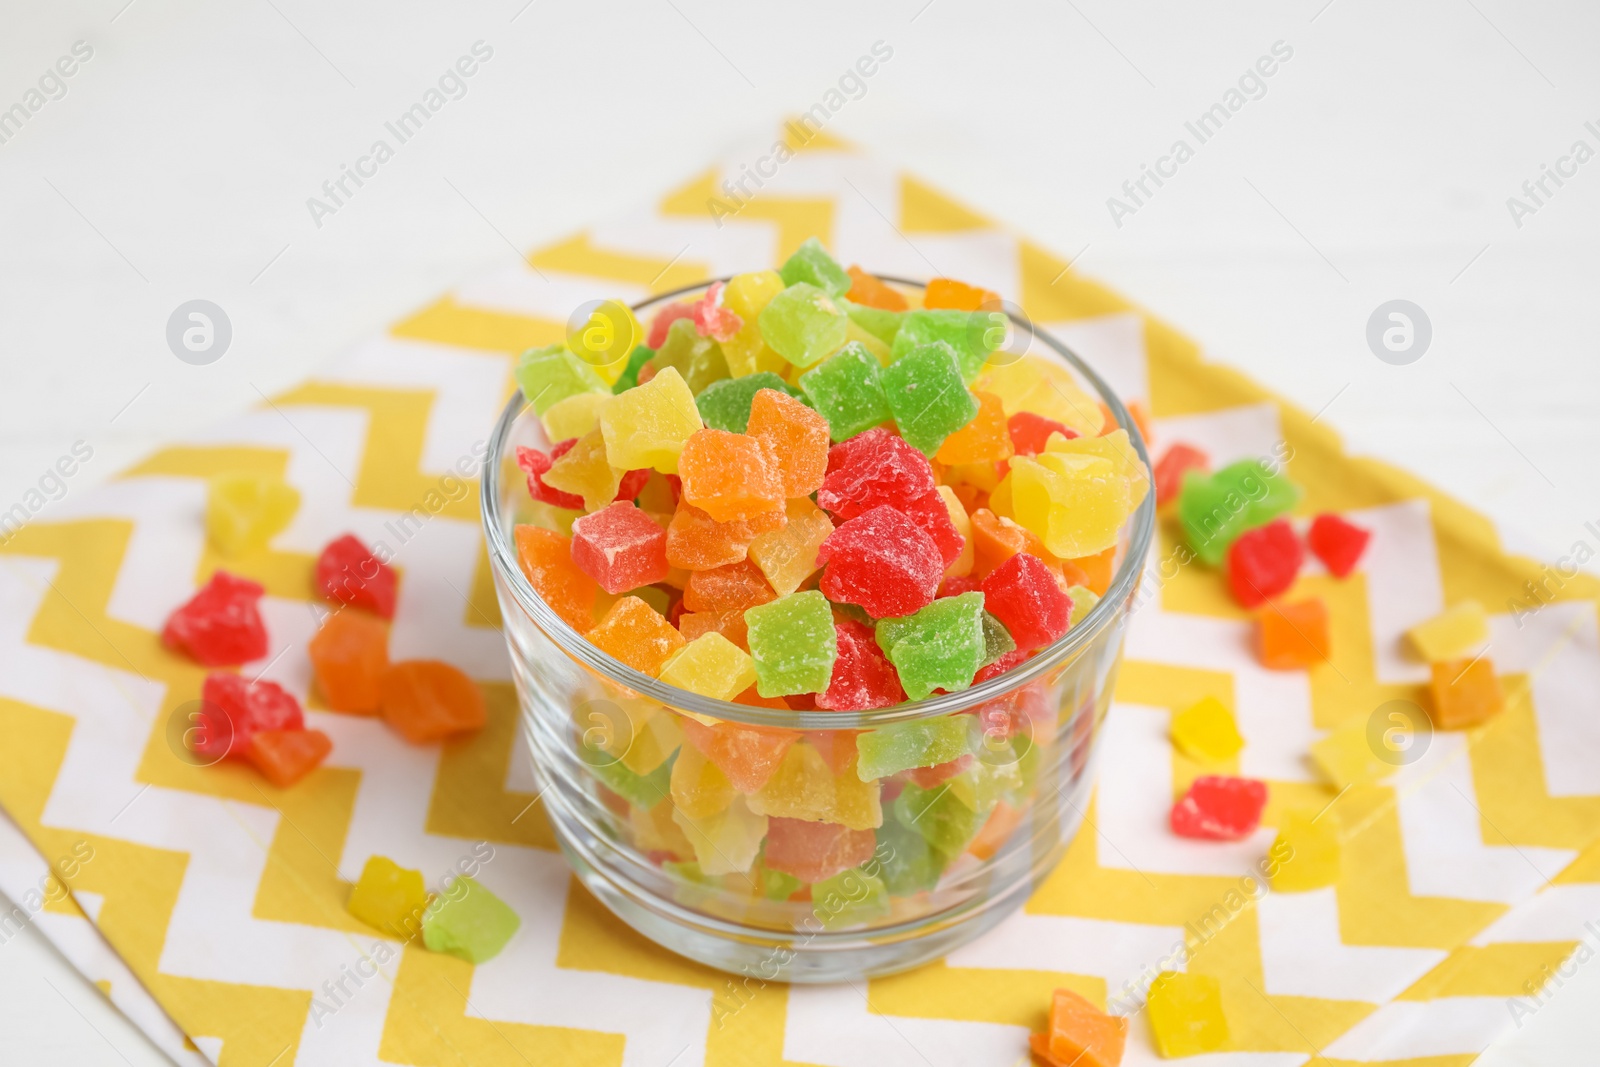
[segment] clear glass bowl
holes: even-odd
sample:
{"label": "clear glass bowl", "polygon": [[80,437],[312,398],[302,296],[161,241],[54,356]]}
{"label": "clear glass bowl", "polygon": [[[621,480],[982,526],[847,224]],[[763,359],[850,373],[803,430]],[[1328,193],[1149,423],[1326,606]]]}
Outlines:
{"label": "clear glass bowl", "polygon": [[[536,594],[519,569],[512,528],[529,506],[524,477],[514,462],[515,446],[547,447],[541,423],[518,393],[495,426],[482,484],[482,518],[524,725],[547,816],[577,876],[614,914],[650,939],[688,958],[763,981],[829,982],[900,971],[939,957],[984,932],[1018,907],[1060,858],[1082,821],[1092,783],[1097,734],[1109,706],[1127,621],[1155,524],[1151,493],[1124,528],[1110,585],[1099,603],[1061,639],[1008,673],[961,691],[864,713],[777,710],[713,700],[662,684],[608,656],[563,622]],[[886,729],[968,732],[968,772],[943,782],[835,780],[821,801],[858,830],[848,838],[863,863],[812,888],[770,871],[760,855],[743,871],[708,873],[741,865],[764,816],[791,809],[767,788],[736,800],[737,816],[690,819],[673,804],[668,753],[690,731],[776,750],[792,738],[784,759],[815,770],[850,747],[834,748],[847,734]],[[1125,407],[1089,366],[1018,313],[1006,312],[1012,321],[1007,349],[1059,360],[1112,412],[1148,466],[1145,445]],[[634,309],[645,322],[665,303],[702,291],[708,282],[653,298]],[[870,843],[861,834],[877,815],[882,820]],[[912,292],[919,283],[887,279]]]}

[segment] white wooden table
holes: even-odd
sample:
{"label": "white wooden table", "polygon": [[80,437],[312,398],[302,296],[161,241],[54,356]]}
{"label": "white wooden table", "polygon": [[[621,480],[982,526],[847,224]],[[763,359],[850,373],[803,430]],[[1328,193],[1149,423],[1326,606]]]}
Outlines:
{"label": "white wooden table", "polygon": [[[0,43],[0,109],[12,106],[81,39],[92,52],[0,149],[0,513],[15,504],[79,440],[94,452],[61,490],[78,494],[174,433],[216,420],[294,382],[335,352],[464,276],[686,178],[744,132],[813,105],[878,40],[893,54],[828,125],[1052,246],[1332,425],[1357,449],[1401,463],[1492,515],[1518,543],[1560,555],[1600,516],[1600,372],[1592,297],[1600,286],[1600,160],[1562,162],[1578,139],[1600,151],[1600,76],[1592,60],[1600,13],[1593,4],[1455,0],[1397,5],[1355,0],[1233,4],[903,0],[873,6],[826,0],[778,14],[711,0],[634,0],[624,8],[532,0],[437,5],[293,0],[71,0],[8,11]],[[161,1058],[31,931],[0,947],[0,1059],[17,1063],[156,1064]],[[305,204],[477,40],[494,50],[454,100],[320,226]],[[1600,966],[1581,970],[1487,1065],[1574,1063],[1600,1039]],[[195,297],[223,306],[235,331],[228,355],[207,367],[180,363],[164,342],[168,315]],[[1421,306],[1433,326],[1429,351],[1406,367],[1379,361],[1364,337],[1374,308],[1399,297]],[[1278,44],[1272,72],[1203,144],[1187,129]],[[1131,197],[1146,164],[1170,175]],[[1195,148],[1191,159],[1162,161],[1179,137]]]}

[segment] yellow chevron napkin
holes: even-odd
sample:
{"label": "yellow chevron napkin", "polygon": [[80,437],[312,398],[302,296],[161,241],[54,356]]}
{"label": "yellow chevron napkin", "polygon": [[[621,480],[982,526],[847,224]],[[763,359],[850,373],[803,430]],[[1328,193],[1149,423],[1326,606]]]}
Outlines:
{"label": "yellow chevron napkin", "polygon": [[[62,501],[0,546],[0,799],[35,851],[0,887],[22,886],[42,858],[71,890],[40,928],[64,942],[93,925],[123,961],[102,987],[178,1059],[232,1065],[747,1065],[1016,1064],[1057,985],[1137,1015],[1144,985],[1160,967],[1186,967],[1221,979],[1233,1048],[1202,1062],[1270,1067],[1373,1063],[1458,1067],[1540,1006],[1539,987],[1584,940],[1600,905],[1600,731],[1591,709],[1600,678],[1594,580],[1551,581],[1537,564],[1505,554],[1489,521],[1393,468],[1346,456],[1331,431],[1234,373],[1203,361],[1195,344],[1034,244],[834,139],[792,128],[771,178],[733,185],[769,137],[643,209],[531,254],[524,265],[467,283],[260,408],[161,450],[97,491]],[[679,959],[627,931],[570,878],[534,796],[477,519],[475,475],[517,351],[561,338],[570,310],[595,296],[634,300],[711,275],[773,266],[813,234],[848,262],[893,275],[952,275],[1009,295],[1152,413],[1157,452],[1176,439],[1203,446],[1217,463],[1282,450],[1311,510],[1346,510],[1377,535],[1358,575],[1340,583],[1316,572],[1301,578],[1335,613],[1334,661],[1307,674],[1262,671],[1248,648],[1249,625],[1213,573],[1177,565],[1169,530],[1153,554],[1103,743],[1092,822],[1023,912],[940,963],[904,975],[824,989],[743,983]],[[249,667],[293,691],[336,745],[328,764],[294,789],[277,791],[242,766],[192,767],[178,757],[171,724],[198,694],[203,671],[160,647],[162,619],[217,567],[200,522],[207,476],[241,468],[281,473],[303,493],[302,511],[268,549],[228,566],[263,582],[272,656]],[[389,548],[402,575],[392,654],[450,659],[485,685],[491,720],[481,735],[439,748],[412,748],[373,720],[327,713],[311,693],[305,645],[319,622],[309,574],[320,546],[346,530]],[[1441,734],[1385,784],[1336,793],[1320,783],[1305,754],[1330,728],[1366,720],[1391,700],[1419,701],[1425,670],[1400,650],[1407,627],[1468,596],[1494,609],[1491,657],[1509,687],[1508,710],[1474,733]],[[1164,825],[1173,796],[1198,772],[1166,740],[1170,715],[1209,694],[1234,708],[1247,744],[1234,770],[1270,781],[1269,825],[1291,808],[1328,809],[1345,834],[1346,867],[1337,887],[1296,895],[1250,892],[1271,829],[1243,843],[1206,845],[1175,839]],[[374,852],[422,870],[432,884],[468,868],[522,916],[522,929],[503,955],[481,967],[384,940],[344,912],[347,887]],[[1147,1022],[1134,1019],[1125,1064],[1156,1063]],[[19,847],[0,833],[0,876]]]}

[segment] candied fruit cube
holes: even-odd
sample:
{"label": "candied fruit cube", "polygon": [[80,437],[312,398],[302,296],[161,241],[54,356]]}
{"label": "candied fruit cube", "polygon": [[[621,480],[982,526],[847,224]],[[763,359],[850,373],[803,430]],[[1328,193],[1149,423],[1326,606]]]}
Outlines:
{"label": "candied fruit cube", "polygon": [[785,506],[786,524],[779,529],[760,534],[749,543],[748,556],[778,594],[785,595],[794,592],[819,568],[818,550],[835,529],[826,513],[805,496],[795,496],[788,499]]}
{"label": "candied fruit cube", "polygon": [[590,365],[560,344],[533,348],[521,353],[513,373],[525,398],[540,417],[557,403],[570,397],[589,392],[610,393],[610,387]]}
{"label": "candied fruit cube", "polygon": [[280,478],[244,473],[232,473],[211,478],[208,488],[205,517],[207,533],[211,542],[222,555],[232,557],[265,547],[269,540],[288,526],[299,508],[300,493]]}
{"label": "candied fruit cube", "polygon": [[1045,454],[1079,455],[1103,458],[1110,462],[1118,475],[1128,480],[1130,508],[1138,507],[1148,493],[1150,485],[1149,473],[1125,430],[1117,428],[1101,435],[1053,438],[1046,443]]}
{"label": "candied fruit cube", "polygon": [[617,502],[574,521],[571,551],[573,563],[609,593],[617,594],[665,580],[670,570],[666,555],[667,532],[632,503]]}
{"label": "candied fruit cube", "polygon": [[279,788],[288,788],[303,778],[322,763],[332,750],[332,741],[324,732],[312,729],[289,729],[285,730],[263,730],[252,733],[244,753],[246,759],[273,785]]}
{"label": "candied fruit cube", "polygon": [[1008,416],[1029,412],[1061,423],[1078,435],[1093,436],[1101,432],[1103,421],[1097,402],[1083,391],[1070,370],[1054,360],[1032,355],[1024,355],[1014,360],[987,365],[974,387],[999,395]]}
{"label": "candied fruit cube", "polygon": [[619,394],[637,387],[640,383],[639,378],[644,367],[654,355],[654,350],[641,343],[634,348],[627,359],[625,367],[611,389],[614,394]]}
{"label": "candied fruit cube", "polygon": [[801,244],[782,266],[779,273],[786,287],[803,282],[823,290],[833,297],[843,297],[852,288],[853,280],[849,273],[834,260],[815,237],[811,237]]}
{"label": "candied fruit cube", "polygon": [[667,474],[676,474],[678,458],[686,441],[703,426],[693,393],[677,370],[670,367],[662,370],[648,381],[622,394],[601,412],[600,423],[607,456],[612,465],[628,470],[651,468]]}
{"label": "candied fruit cube", "polygon": [[886,618],[879,622],[876,631],[877,641],[897,670],[902,685],[911,700],[921,700],[938,688],[953,692],[968,688],[981,663],[986,648],[982,622],[984,598],[982,592],[970,592],[936,600],[914,614],[901,618]]}
{"label": "candied fruit cube", "polygon": [[949,278],[939,277],[930,280],[925,287],[923,305],[926,309],[953,309],[963,311],[976,311],[981,308],[996,309],[1000,304],[1000,297],[992,291]]}
{"label": "candied fruit cube", "polygon": [[725,522],[751,519],[764,512],[782,511],[785,496],[778,456],[766,441],[751,436],[704,428],[692,435],[684,445],[679,461],[683,501],[706,512],[714,521]]}
{"label": "candied fruit cube", "polygon": [[[937,492],[944,505],[949,522],[949,528],[960,541],[960,548],[954,560],[948,562],[944,572],[945,578],[971,575],[975,561],[975,547],[970,516],[955,490],[946,484],[938,487]],[[942,556],[945,546],[940,545]]]}
{"label": "candied fruit cube", "polygon": [[1303,669],[1328,660],[1330,647],[1329,620],[1326,605],[1317,597],[1295,602],[1268,604],[1257,617],[1257,648],[1262,665],[1272,669]]}
{"label": "candied fruit cube", "polygon": [[358,920],[392,937],[407,941],[417,932],[428,901],[428,895],[421,871],[402,868],[388,857],[375,855],[368,858],[346,902],[346,910]]}
{"label": "candied fruit cube", "polygon": [[[519,467],[526,475],[529,494],[532,499],[557,507],[572,510],[583,510],[584,498],[576,494],[555,489],[544,482],[543,477],[554,463],[551,455],[536,449],[520,446],[516,450],[516,460]],[[563,453],[576,443],[575,439],[570,442],[562,441],[566,448]]]}
{"label": "candied fruit cube", "polygon": [[777,597],[763,575],[753,562],[745,560],[738,563],[691,574],[684,592],[683,603],[686,610],[691,612],[736,610],[741,612],[748,608],[773,601]]}
{"label": "candied fruit cube", "polygon": [[613,399],[609,390],[604,393],[585,393],[563,399],[552,406],[539,418],[549,441],[560,441],[579,438],[597,429],[600,410]]}
{"label": "candied fruit cube", "polygon": [[1202,561],[1211,566],[1220,565],[1234,539],[1246,530],[1266,523],[1291,509],[1300,499],[1301,489],[1266,461],[1246,459],[1233,463],[1209,475],[1191,470],[1184,475],[1178,501],[1179,517],[1189,545]]}
{"label": "candied fruit cube", "polygon": [[1050,644],[1065,634],[1070,626],[1072,599],[1057,583],[1056,576],[1045,563],[1034,556],[1019,552],[1003,562],[981,581],[985,609],[1003,624],[1017,649],[1028,651]]}
{"label": "candied fruit cube", "polygon": [[[1030,456],[1046,451],[1047,443],[1052,435],[1059,434],[1066,440],[1079,436],[1077,431],[1056,420],[1024,410],[1011,415],[1006,421],[1008,434],[1012,442],[1014,454]],[[985,392],[986,397],[997,394]]]}
{"label": "candied fruit cube", "polygon": [[933,493],[936,487],[933,469],[927,458],[903,439],[883,429],[872,429],[832,448],[829,453],[828,472],[817,495],[817,503],[841,520],[851,519],[873,508],[886,504],[903,510],[912,502]]}
{"label": "candied fruit cube", "polygon": [[874,829],[884,822],[878,784],[860,781],[852,764],[835,774],[817,750],[809,744],[801,743],[790,747],[776,770],[762,787],[749,796],[750,810],[767,816],[837,823],[856,830]]}
{"label": "candied fruit cube", "polygon": [[707,758],[695,744],[691,743],[682,747],[672,766],[670,774],[670,791],[675,808],[691,818],[702,818],[726,809],[736,794],[732,783],[719,767]]}
{"label": "candied fruit cube", "polygon": [[745,613],[751,654],[754,659],[758,693],[766,697],[823,692],[828,688],[837,653],[832,613],[824,593],[812,590],[787,595],[768,603],[748,608]]}
{"label": "candied fruit cube", "polygon": [[786,818],[770,818],[763,857],[766,866],[773,870],[791,875],[803,883],[822,882],[848,869],[862,865],[872,858],[876,845],[876,836],[871,829],[857,830],[833,823]]}
{"label": "candied fruit cube", "polygon": [[979,403],[966,387],[955,353],[948,344],[936,342],[909,349],[881,372],[880,379],[891,414],[901,435],[907,442],[928,456],[934,455],[948,437],[969,424],[979,412]]}
{"label": "candied fruit cube", "polygon": [[673,811],[672,818],[686,835],[702,873],[707,876],[741,875],[750,870],[759,853],[768,829],[768,818],[751,813],[743,797],[735,797],[724,811],[695,819],[678,810]]}
{"label": "candied fruit cube", "polygon": [[1183,837],[1210,840],[1241,840],[1257,830],[1267,798],[1266,783],[1256,780],[1222,775],[1201,775],[1192,780],[1186,793],[1170,810],[1170,824],[1174,833]]}
{"label": "candied fruit cube", "polygon": [[786,367],[786,362],[768,346],[762,336],[758,318],[770,299],[784,288],[784,282],[776,271],[761,271],[735,275],[728,282],[723,292],[724,305],[738,315],[742,321],[740,328],[734,335],[723,340],[722,347],[732,375],[739,377],[763,371],[774,372]]}
{"label": "candied fruit cube", "polygon": [[1175,745],[1189,758],[1202,763],[1220,763],[1233,758],[1243,749],[1244,741],[1239,732],[1232,712],[1215,697],[1208,696],[1173,716],[1170,727],[1171,737]]}
{"label": "candied fruit cube", "polygon": [[853,284],[845,296],[850,302],[865,307],[895,312],[905,311],[908,307],[907,299],[898,291],[857,266],[852,266],[846,271]]}
{"label": "candied fruit cube", "polygon": [[218,569],[203,587],[169,616],[162,630],[162,643],[169,648],[187,653],[195,662],[207,667],[237,665],[263,657],[268,651],[267,635],[257,607],[264,590],[260,584]]}
{"label": "candied fruit cube", "polygon": [[801,368],[809,367],[836,351],[846,343],[849,320],[844,310],[827,291],[805,282],[791,284],[773,296],[760,313],[759,322],[762,335],[770,347],[791,364]]}
{"label": "candied fruit cube", "polygon": [[586,632],[594,626],[594,611],[599,589],[597,582],[574,563],[571,548],[571,539],[551,531],[528,525],[517,525],[513,532],[520,568],[534,590],[567,624],[580,633]]}
{"label": "candied fruit cube", "polygon": [[813,913],[819,917],[824,928],[831,930],[845,929],[878,920],[890,914],[891,906],[887,889],[880,877],[861,868],[853,868],[811,886]]}
{"label": "candied fruit cube", "polygon": [[757,792],[769,782],[799,737],[793,731],[724,722],[707,725],[686,716],[680,724],[687,741],[725,776],[737,792],[748,795]]}
{"label": "candied fruit cube", "polygon": [[318,590],[323,597],[331,601],[369,610],[387,619],[393,617],[396,594],[396,575],[387,564],[380,560],[354,535],[346,534],[330,542],[320,554],[315,567],[315,578]]}
{"label": "candied fruit cube", "polygon": [[1216,978],[1201,974],[1161,971],[1152,982],[1147,995],[1146,1006],[1159,1053],[1166,1058],[1184,1057],[1219,1050],[1229,1042],[1229,1029],[1223,1009],[1220,982]]}
{"label": "candied fruit cube", "polygon": [[925,768],[954,761],[969,753],[972,720],[967,716],[945,716],[891,724],[861,733],[856,742],[858,755],[857,772],[863,781],[869,781],[914,768]]}
{"label": "candied fruit cube", "polygon": [[1015,521],[1038,536],[1051,554],[1065,559],[1093,555],[1115,546],[1122,527],[1133,508],[1130,480],[1116,470],[1111,461],[1101,457],[1045,452],[1034,458],[1013,457],[1011,470],[996,494],[1010,487]]}
{"label": "candied fruit cube", "polygon": [[661,344],[647,363],[646,368],[656,376],[669,369],[675,370],[683,379],[692,393],[699,393],[717,381],[729,377],[730,371],[726,358],[718,342],[703,333],[693,319],[680,319],[671,323]]}
{"label": "candied fruit cube", "polygon": [[293,696],[274,683],[265,680],[249,681],[235,673],[218,671],[209,673],[202,684],[202,699],[197,728],[188,732],[185,737],[191,748],[199,755],[216,758],[246,755],[252,735],[262,731],[297,731],[304,728],[302,709]]}
{"label": "candied fruit cube", "polygon": [[410,660],[392,664],[381,677],[379,710],[384,720],[410,742],[419,744],[482,728],[488,719],[482,691],[467,675],[450,664],[433,660]]}
{"label": "candied fruit cube", "polygon": [[1468,658],[1486,646],[1490,638],[1488,616],[1481,604],[1471,599],[1457,604],[1439,615],[1413,627],[1406,634],[1413,649],[1425,661],[1430,663]]}
{"label": "candied fruit cube", "polygon": [[998,396],[987,392],[977,391],[972,394],[978,403],[977,413],[967,424],[950,435],[938,448],[935,457],[940,463],[948,465],[974,464],[1009,459],[1015,452],[1003,406]]}
{"label": "candied fruit cube", "polygon": [[800,376],[799,384],[814,407],[827,421],[832,439],[841,442],[888,421],[891,415],[880,378],[881,370],[878,360],[859,342],[850,342],[822,363]]}
{"label": "candied fruit cube", "polygon": [[545,485],[562,493],[578,496],[587,510],[597,510],[615,499],[619,492],[624,473],[610,463],[602,433],[594,431],[552,451],[552,465],[541,477]]}
{"label": "candied fruit cube", "polygon": [[1431,716],[1434,726],[1441,729],[1457,729],[1479,724],[1499,713],[1504,707],[1503,693],[1492,663],[1482,655],[1470,660],[1448,660],[1432,664],[1429,688],[1431,699]]}
{"label": "candied fruit cube", "polygon": [[747,431],[751,437],[767,442],[780,460],[779,475],[785,498],[806,497],[820,489],[827,471],[829,448],[829,425],[824,417],[786,393],[764,388],[753,397]]}
{"label": "candied fruit cube", "polygon": [[1268,879],[1273,890],[1280,892],[1300,892],[1323,888],[1338,882],[1341,865],[1341,845],[1337,827],[1330,817],[1319,819],[1292,812],[1287,815],[1269,852]]}
{"label": "candied fruit cube", "polygon": [[776,526],[781,527],[786,518],[783,513],[767,512],[748,520],[718,522],[700,509],[680,499],[666,530],[665,553],[669,566],[691,571],[703,571],[739,563],[745,559],[750,547],[758,533]]}
{"label": "candied fruit cube", "polygon": [[1007,317],[999,310],[970,312],[950,309],[921,309],[907,312],[902,318],[891,346],[892,361],[897,363],[913,350],[924,346],[942,344],[948,348],[962,383],[972,383],[982,370],[989,354],[1005,342]]}
{"label": "candied fruit cube", "polygon": [[660,614],[638,597],[625,596],[615,602],[602,618],[585,636],[603,651],[640,673],[656,678],[669,658],[686,644],[683,636]]}
{"label": "candied fruit cube", "polygon": [[1308,531],[1307,539],[1310,550],[1336,578],[1346,578],[1357,566],[1371,539],[1371,531],[1351,523],[1336,514],[1324,513],[1315,517]]}
{"label": "candied fruit cube", "polygon": [[877,643],[872,628],[854,619],[838,618],[835,622],[837,657],[828,688],[816,696],[817,707],[825,710],[858,711],[891,706],[906,700],[896,670]]}
{"label": "candied fruit cube", "polygon": [[1230,590],[1237,603],[1248,608],[1256,607],[1288,591],[1295,581],[1304,559],[1304,552],[1298,535],[1286,520],[1279,519],[1240,534],[1229,547],[1226,559],[1226,574]]}
{"label": "candied fruit cube", "polygon": [[1169,446],[1154,468],[1154,476],[1158,506],[1164,506],[1179,496],[1185,473],[1191,470],[1204,474],[1209,471],[1210,463],[1208,455],[1201,450],[1185,443],[1176,442]]}
{"label": "candied fruit cube", "polygon": [[1126,1040],[1128,1025],[1126,1018],[1107,1014],[1073,991],[1058,988],[1053,994],[1046,1033],[1030,1035],[1030,1048],[1054,1067],[1116,1067],[1121,1063]]}
{"label": "candied fruit cube", "polygon": [[330,615],[309,642],[308,652],[317,688],[325,704],[333,710],[363,714],[375,714],[379,705],[381,679],[388,666],[387,644],[388,628],[384,622],[357,612],[339,612]]}
{"label": "candied fruit cube", "polygon": [[736,378],[723,379],[713,383],[697,395],[696,404],[706,427],[741,434],[746,433],[754,396],[764,388],[792,397],[800,395],[799,391],[773,372],[759,372]]}
{"label": "candied fruit cube", "polygon": [[464,875],[453,880],[432,902],[423,913],[422,926],[424,944],[429,950],[455,956],[475,965],[484,963],[496,956],[518,931],[520,920],[513,910],[475,879]]}
{"label": "candied fruit cube", "polygon": [[718,700],[728,700],[756,682],[756,673],[750,656],[719,632],[708,632],[688,643],[663,664],[659,678],[663,683]]}
{"label": "candied fruit cube", "polygon": [[929,605],[934,599],[946,564],[935,541],[919,526],[893,507],[879,506],[841,524],[819,547],[817,559],[826,566],[819,586],[828,599],[859,605],[875,618],[909,615]]}

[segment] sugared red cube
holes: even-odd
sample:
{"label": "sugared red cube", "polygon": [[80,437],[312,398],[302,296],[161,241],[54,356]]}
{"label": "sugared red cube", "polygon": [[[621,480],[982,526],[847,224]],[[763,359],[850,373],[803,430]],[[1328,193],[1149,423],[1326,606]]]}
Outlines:
{"label": "sugared red cube", "polygon": [[215,760],[227,756],[245,756],[253,734],[264,731],[295,731],[303,729],[303,712],[295,698],[275,683],[263,680],[252,682],[235,673],[218,671],[207,675],[202,686],[202,701],[196,728],[186,733],[186,740],[197,755]]}
{"label": "sugared red cube", "polygon": [[763,513],[782,510],[785,497],[779,457],[768,443],[756,437],[712,429],[703,429],[691,436],[684,446],[679,461],[683,501],[706,512],[714,521],[727,522],[751,519]]}
{"label": "sugared red cube", "polygon": [[905,700],[905,694],[895,669],[877,643],[872,628],[856,620],[840,618],[835,621],[837,657],[828,689],[816,696],[817,706],[825,710],[858,711],[891,706]]}
{"label": "sugared red cube", "polygon": [[1276,866],[1269,866],[1267,873],[1272,889],[1281,892],[1303,892],[1322,888],[1335,884],[1340,876],[1342,850],[1338,826],[1331,815],[1315,818],[1291,812],[1283,821],[1268,855]]}
{"label": "sugared red cube", "polygon": [[946,566],[938,547],[925,531],[892,506],[878,506],[840,525],[820,546],[817,560],[826,567],[819,587],[831,600],[859,605],[876,619],[908,615],[932,603]]}
{"label": "sugared red cube", "polygon": [[309,643],[308,651],[317,688],[325,704],[333,710],[361,714],[375,714],[379,704],[381,679],[388,666],[387,644],[389,627],[381,621],[358,612],[345,611],[330,615]]}
{"label": "sugared red cube", "polygon": [[946,344],[938,342],[909,349],[883,370],[880,379],[891,414],[902,437],[925,455],[933,456],[948,437],[969,424],[979,412],[978,402],[966,386],[955,352]]}
{"label": "sugared red cube", "polygon": [[1318,597],[1290,603],[1274,603],[1266,605],[1257,617],[1257,648],[1262,665],[1272,669],[1286,670],[1307,668],[1326,661],[1330,652],[1329,618],[1326,606]]}
{"label": "sugared red cube", "polygon": [[1307,539],[1311,551],[1335,577],[1346,578],[1357,566],[1371,539],[1371,531],[1355,525],[1335,514],[1325,513],[1315,517],[1309,529]]}
{"label": "sugared red cube", "polygon": [[488,718],[481,689],[464,673],[446,662],[430,660],[410,660],[392,664],[381,679],[379,711],[385,721],[410,742],[419,744],[482,728]]}
{"label": "sugared red cube", "polygon": [[1504,699],[1500,683],[1488,658],[1479,656],[1471,660],[1448,660],[1432,664],[1429,689],[1431,698],[1431,716],[1434,726],[1441,729],[1456,729],[1477,725],[1499,713],[1504,708]]}
{"label": "sugared red cube", "polygon": [[1070,626],[1072,600],[1057,583],[1056,576],[1044,562],[1026,553],[1016,553],[988,574],[981,582],[985,609],[1004,625],[1018,649],[1029,651],[1047,645],[1063,636]]}
{"label": "sugared red cube", "polygon": [[375,854],[367,859],[359,879],[353,887],[345,907],[354,917],[381,932],[404,941],[414,936],[421,926],[422,917],[428,902],[428,894],[421,871],[402,868],[392,860]]}
{"label": "sugared red cube", "polygon": [[332,740],[320,730],[292,729],[288,730],[264,730],[253,733],[243,755],[273,785],[279,788],[287,788],[295,784],[320,765],[332,751]]}
{"label": "sugared red cube", "polygon": [[620,469],[629,470],[650,468],[669,474],[677,474],[678,458],[685,442],[703,426],[693,392],[674,368],[665,368],[645,383],[618,395],[601,413],[600,425],[609,462]]}
{"label": "sugared red cube", "polygon": [[162,642],[169,648],[185,653],[202,666],[238,665],[263,657],[268,651],[267,634],[258,609],[258,602],[265,589],[257,583],[217,569],[208,583],[168,617],[162,632]]}
{"label": "sugared red cube", "polygon": [[1439,615],[1411,628],[1407,633],[1411,646],[1424,661],[1431,663],[1471,657],[1488,644],[1490,637],[1488,617],[1482,605],[1476,601],[1468,600],[1457,604]]}
{"label": "sugared red cube", "polygon": [[1243,607],[1255,607],[1286,592],[1293,584],[1303,563],[1304,554],[1299,537],[1287,521],[1280,519],[1240,534],[1230,546],[1227,556],[1227,580],[1234,599]]}
{"label": "sugared red cube", "polygon": [[424,942],[429,950],[455,956],[475,965],[486,962],[498,954],[521,926],[519,918],[507,905],[473,878],[463,875],[454,880],[433,900],[424,913],[422,923]]}
{"label": "sugared red cube", "polygon": [[1007,418],[1007,430],[1013,445],[1014,454],[1028,456],[1036,455],[1045,451],[1048,440],[1054,433],[1068,439],[1080,436],[1077,432],[1060,421],[1027,411],[1019,411]]}
{"label": "sugared red cube", "polygon": [[378,558],[354,535],[346,534],[329,543],[320,554],[315,567],[316,582],[319,592],[331,601],[369,610],[386,619],[393,617],[396,593],[396,577],[394,571]]}
{"label": "sugared red cube", "polygon": [[1208,696],[1175,715],[1172,720],[1170,729],[1173,742],[1188,757],[1202,763],[1219,763],[1235,757],[1245,744],[1231,711],[1216,698]]}
{"label": "sugared red cube", "polygon": [[798,382],[817,411],[828,423],[833,441],[842,442],[887,421],[891,416],[880,379],[881,367],[877,359],[859,342],[851,342],[818,366],[802,374]]}
{"label": "sugared red cube", "polygon": [[1170,826],[1177,836],[1208,840],[1241,840],[1257,830],[1267,797],[1266,783],[1257,780],[1219,775],[1204,775],[1194,779],[1185,795],[1170,810]]}
{"label": "sugared red cube", "polygon": [[1216,978],[1203,974],[1163,971],[1152,981],[1147,996],[1146,1005],[1157,1047],[1164,1058],[1189,1056],[1219,1050],[1227,1044],[1230,1035],[1222,1001],[1220,982]]}
{"label": "sugared red cube", "polygon": [[664,617],[643,600],[627,595],[615,602],[602,618],[586,635],[598,648],[632,668],[651,677],[657,677],[666,661],[686,644],[685,639]]}
{"label": "sugared red cube", "polygon": [[751,654],[754,659],[758,693],[766,697],[823,692],[828,688],[837,653],[832,613],[826,597],[818,590],[788,594],[770,603],[749,608],[745,613]]}
{"label": "sugared red cube", "polygon": [[914,614],[900,618],[885,618],[878,625],[876,632],[877,641],[897,670],[902,685],[912,700],[924,699],[936,688],[952,692],[968,688],[982,661],[986,647],[982,624],[984,597],[981,592],[970,592],[934,601]]}
{"label": "sugared red cube", "polygon": [[573,563],[609,593],[622,593],[664,580],[670,569],[666,555],[666,531],[632,503],[615,502],[599,511],[574,521],[571,551]]}
{"label": "sugared red cube", "polygon": [[1154,475],[1158,506],[1163,506],[1177,498],[1181,490],[1186,471],[1194,470],[1203,474],[1209,470],[1209,457],[1202,450],[1181,442],[1176,442],[1169,447],[1155,466]]}
{"label": "sugared red cube", "polygon": [[829,426],[825,418],[787,393],[764,388],[753,397],[746,432],[752,437],[767,443],[779,459],[779,476],[785,498],[807,497],[819,489],[827,472],[829,445]]}
{"label": "sugared red cube", "polygon": [[883,429],[872,429],[832,448],[829,453],[828,472],[817,495],[817,502],[841,521],[855,517],[871,509],[885,504],[900,508],[935,491],[936,485],[933,470],[926,457],[901,438]]}

